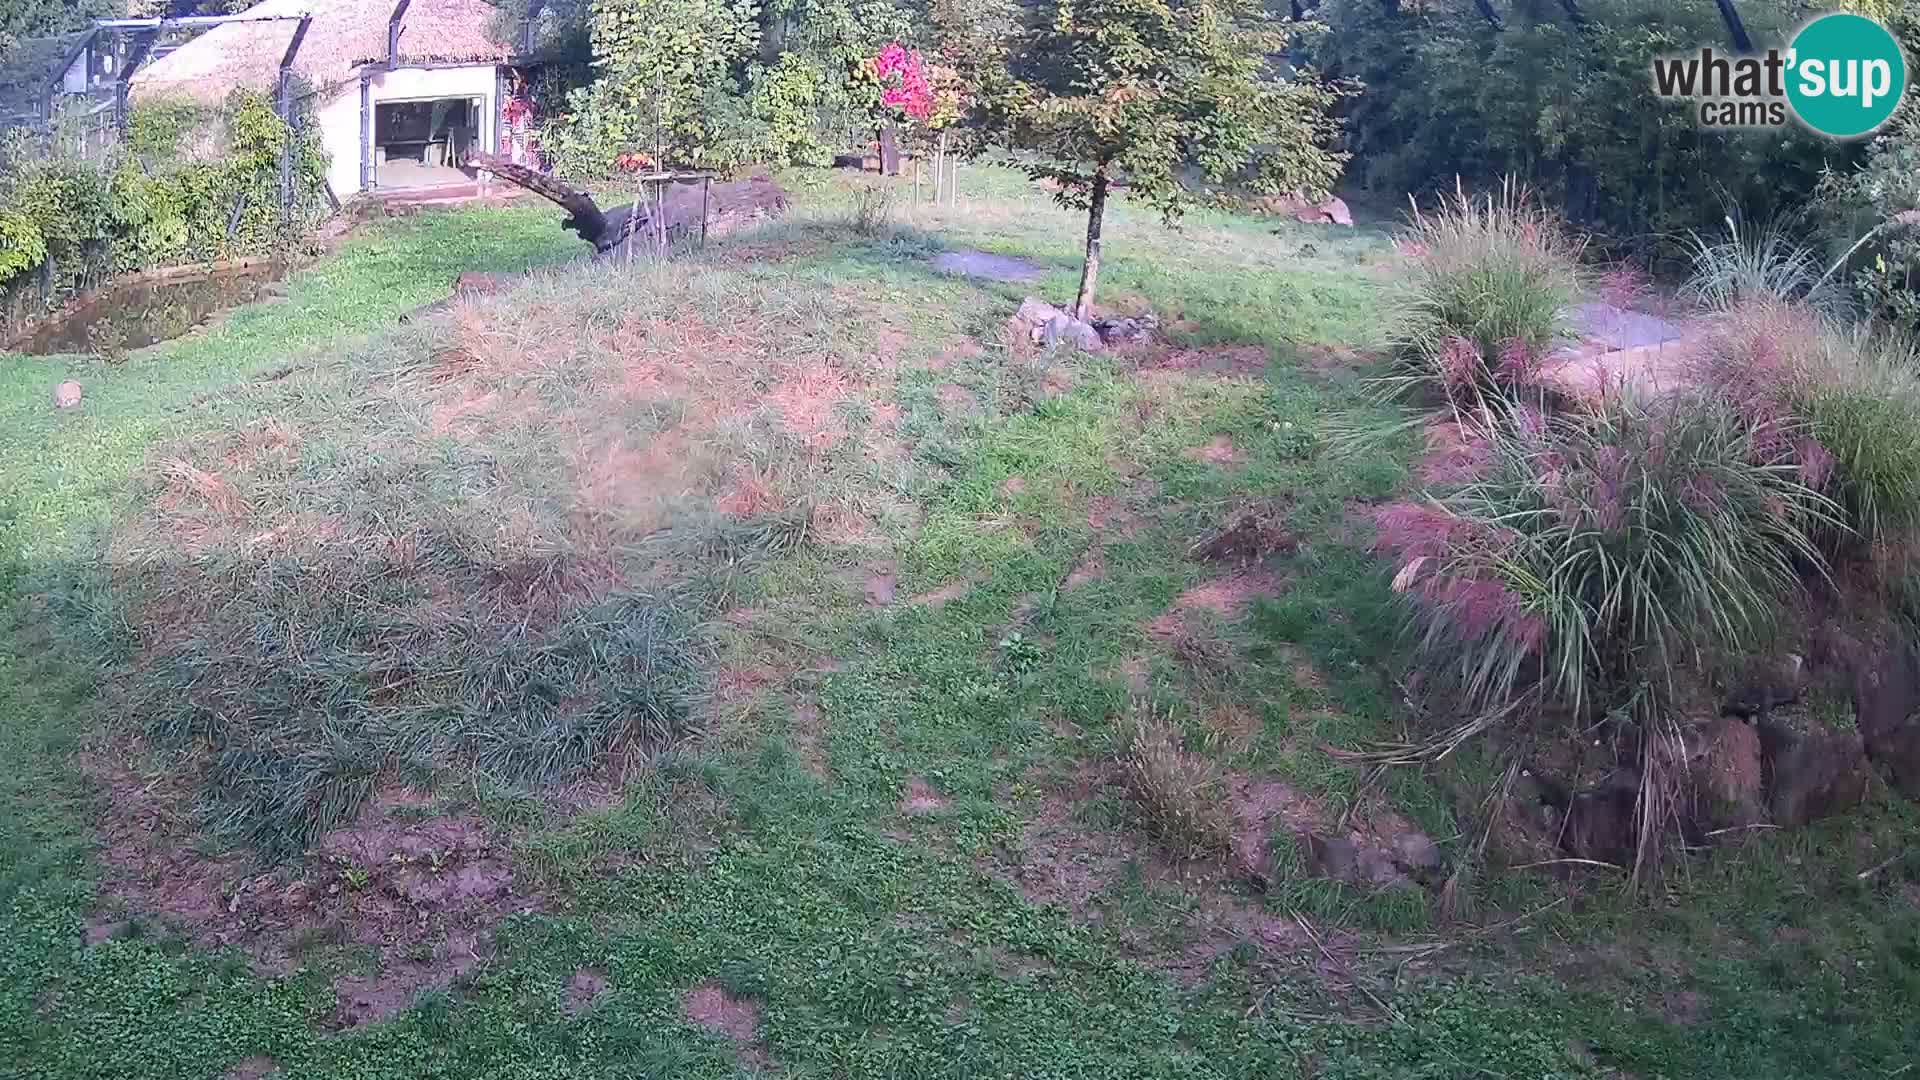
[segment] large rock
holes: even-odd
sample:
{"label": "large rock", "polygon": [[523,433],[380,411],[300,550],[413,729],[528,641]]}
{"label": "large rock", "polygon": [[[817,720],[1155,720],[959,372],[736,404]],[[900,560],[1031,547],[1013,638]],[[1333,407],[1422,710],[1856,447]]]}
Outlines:
{"label": "large rock", "polygon": [[1806,665],[1802,657],[1790,654],[1782,657],[1768,658],[1752,665],[1743,676],[1729,687],[1722,703],[1722,712],[1728,715],[1746,718],[1768,715],[1773,709],[1797,702],[1806,691],[1808,680]]}
{"label": "large rock", "polygon": [[1029,339],[1035,344],[1050,349],[1066,344],[1088,351],[1099,350],[1103,344],[1100,334],[1092,325],[1074,318],[1067,313],[1036,298],[1028,297],[1023,302],[1015,317],[1015,321],[1027,328]]}
{"label": "large rock", "polygon": [[1857,727],[1868,757],[1886,773],[1889,783],[1906,798],[1920,800],[1920,657],[1911,646],[1899,645],[1887,648],[1852,649],[1836,659],[1851,662]]}
{"label": "large rock", "polygon": [[1828,732],[1802,735],[1781,724],[1763,719],[1756,725],[1762,751],[1773,823],[1785,827],[1798,827],[1823,818],[1851,811],[1863,801],[1868,790],[1869,765],[1860,737],[1848,733]]}
{"label": "large rock", "polygon": [[1694,733],[1688,771],[1693,784],[1693,811],[1698,822],[1712,830],[1760,823],[1767,817],[1761,739],[1753,726],[1738,719],[1722,718],[1700,726]]}
{"label": "large rock", "polygon": [[1145,341],[1152,337],[1158,325],[1158,319],[1149,313],[1141,316],[1094,320],[1092,324],[1102,341],[1109,345],[1131,344]]}

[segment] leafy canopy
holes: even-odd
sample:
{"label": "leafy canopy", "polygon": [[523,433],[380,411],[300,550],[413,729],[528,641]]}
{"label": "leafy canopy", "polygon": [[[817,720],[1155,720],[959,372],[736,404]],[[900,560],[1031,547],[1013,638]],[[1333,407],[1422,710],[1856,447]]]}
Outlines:
{"label": "leafy canopy", "polygon": [[1255,192],[1325,194],[1338,179],[1344,156],[1329,149],[1338,129],[1331,110],[1342,90],[1301,71],[1284,78],[1272,58],[1287,48],[1289,31],[1256,0],[1053,0],[1047,21],[1018,34],[1007,64],[1011,80],[995,117],[1014,146],[1040,155],[1030,173],[1060,182],[1062,202],[1083,207],[1096,174],[1125,182],[1127,192],[1175,218],[1194,191],[1208,184],[1229,184]]}

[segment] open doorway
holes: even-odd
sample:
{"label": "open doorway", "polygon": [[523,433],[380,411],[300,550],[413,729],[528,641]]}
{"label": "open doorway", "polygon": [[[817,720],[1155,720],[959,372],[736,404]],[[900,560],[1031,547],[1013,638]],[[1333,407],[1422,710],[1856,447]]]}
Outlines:
{"label": "open doorway", "polygon": [[463,167],[470,150],[479,144],[483,100],[477,97],[446,98],[381,102],[375,106],[373,145],[375,185],[381,189],[417,188],[468,183],[476,178],[476,171]]}

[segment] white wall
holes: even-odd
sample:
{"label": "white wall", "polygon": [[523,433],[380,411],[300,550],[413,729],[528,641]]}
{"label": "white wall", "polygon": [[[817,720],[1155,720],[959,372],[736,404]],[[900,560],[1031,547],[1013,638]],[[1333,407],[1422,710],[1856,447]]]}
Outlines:
{"label": "white wall", "polygon": [[[494,65],[476,65],[452,68],[377,70],[370,81],[372,107],[384,101],[461,97],[480,98],[479,145],[491,151],[495,146],[498,109]],[[343,200],[360,191],[360,101],[358,80],[345,84],[315,112],[323,146],[331,157],[327,179],[335,195]]]}

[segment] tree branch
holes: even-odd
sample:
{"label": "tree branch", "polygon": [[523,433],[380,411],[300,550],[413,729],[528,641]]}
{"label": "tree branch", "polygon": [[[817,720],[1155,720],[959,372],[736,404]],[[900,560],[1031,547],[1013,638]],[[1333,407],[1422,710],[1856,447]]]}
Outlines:
{"label": "tree branch", "polygon": [[561,225],[578,233],[582,239],[599,247],[608,226],[607,217],[588,194],[573,189],[551,177],[495,155],[477,152],[469,154],[468,165],[483,169],[552,201],[568,211],[569,216]]}
{"label": "tree branch", "polygon": [[1736,50],[1742,53],[1749,53],[1753,51],[1753,43],[1735,6],[1733,0],[1716,0],[1717,6],[1729,31]]}

